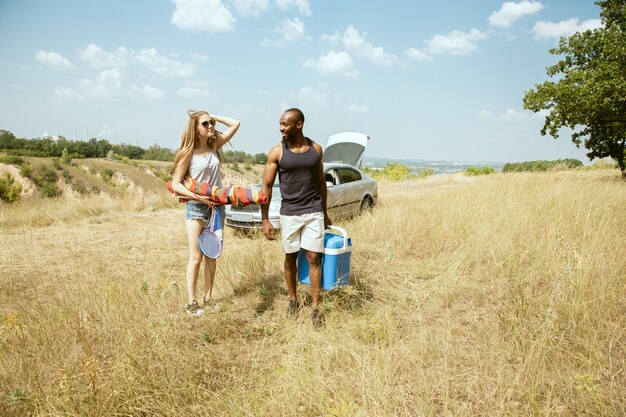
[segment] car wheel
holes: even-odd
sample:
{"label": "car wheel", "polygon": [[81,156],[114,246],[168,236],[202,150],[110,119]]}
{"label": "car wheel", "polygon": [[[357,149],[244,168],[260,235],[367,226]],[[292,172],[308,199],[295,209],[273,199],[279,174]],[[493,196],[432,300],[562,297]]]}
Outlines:
{"label": "car wheel", "polygon": [[362,200],[360,208],[360,214],[371,211],[373,207],[373,201],[371,197],[367,196]]}

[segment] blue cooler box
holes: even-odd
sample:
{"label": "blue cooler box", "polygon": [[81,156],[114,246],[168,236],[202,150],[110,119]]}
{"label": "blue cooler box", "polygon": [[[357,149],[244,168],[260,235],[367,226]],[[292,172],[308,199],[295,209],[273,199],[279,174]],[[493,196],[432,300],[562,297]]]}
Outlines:
{"label": "blue cooler box", "polygon": [[[346,231],[342,228],[335,226],[331,226],[328,228],[339,231],[342,235],[326,232],[324,238],[324,253],[322,254],[321,265],[322,272],[321,283],[321,288],[325,290],[331,290],[335,288],[347,285],[349,281],[351,252],[352,248],[352,240],[347,235]],[[310,286],[309,267],[305,252],[302,248],[298,254],[297,263],[298,280],[303,284]]]}

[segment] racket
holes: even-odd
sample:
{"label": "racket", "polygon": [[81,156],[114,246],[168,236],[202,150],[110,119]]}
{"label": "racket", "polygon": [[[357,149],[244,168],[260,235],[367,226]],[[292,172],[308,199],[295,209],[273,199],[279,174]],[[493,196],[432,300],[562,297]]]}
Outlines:
{"label": "racket", "polygon": [[211,216],[207,224],[203,229],[198,238],[198,246],[203,255],[212,259],[216,259],[220,257],[223,248],[221,222],[219,212],[215,206],[211,210]]}

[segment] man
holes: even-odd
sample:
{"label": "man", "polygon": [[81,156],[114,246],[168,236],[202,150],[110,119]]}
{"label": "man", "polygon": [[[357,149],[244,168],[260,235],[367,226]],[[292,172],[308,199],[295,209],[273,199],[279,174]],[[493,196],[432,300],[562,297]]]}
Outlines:
{"label": "man", "polygon": [[280,221],[282,238],[285,255],[284,270],[289,296],[288,314],[296,315],[299,309],[296,291],[296,262],[300,248],[305,250],[308,263],[311,286],[312,310],[312,322],[315,327],[319,327],[324,321],[319,308],[319,296],[321,277],[321,255],[324,249],[324,231],[331,223],[327,213],[326,197],[327,193],[322,160],[322,147],[303,135],[304,114],[298,109],[293,108],[285,111],[280,120],[281,142],[270,150],[263,177],[262,191],[267,197],[267,203],[261,206],[263,233],[268,240],[275,240],[275,230],[268,217],[272,188],[277,171],[282,199],[280,213]]}

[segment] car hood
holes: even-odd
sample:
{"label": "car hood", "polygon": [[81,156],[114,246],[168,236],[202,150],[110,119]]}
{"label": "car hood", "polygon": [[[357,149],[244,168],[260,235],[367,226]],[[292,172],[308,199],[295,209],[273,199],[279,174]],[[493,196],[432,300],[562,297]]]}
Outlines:
{"label": "car hood", "polygon": [[354,132],[343,132],[329,136],[323,156],[323,162],[330,163],[343,163],[358,167],[361,165],[362,157],[370,137],[365,134]]}

